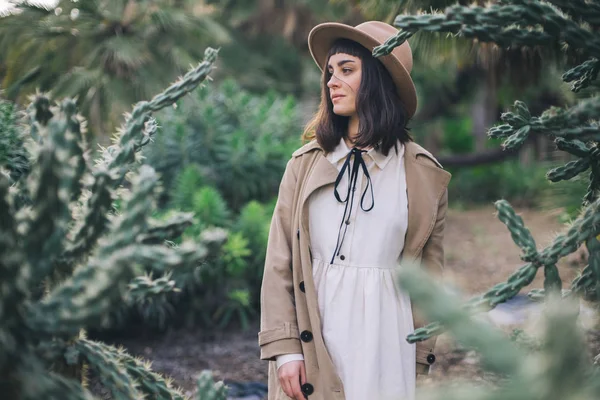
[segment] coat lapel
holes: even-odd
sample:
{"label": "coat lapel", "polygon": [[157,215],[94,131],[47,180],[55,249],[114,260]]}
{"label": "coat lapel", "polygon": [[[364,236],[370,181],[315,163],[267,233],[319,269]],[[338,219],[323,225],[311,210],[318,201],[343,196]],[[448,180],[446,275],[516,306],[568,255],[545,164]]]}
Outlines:
{"label": "coat lapel", "polygon": [[334,183],[339,172],[335,166],[325,157],[322,151],[317,151],[312,165],[309,169],[309,175],[301,191],[301,219],[303,228],[308,228],[308,223],[307,200],[312,193],[323,186]]}
{"label": "coat lapel", "polygon": [[412,261],[417,259],[435,224],[437,215],[438,204],[448,184],[451,175],[446,171],[433,165],[429,162],[419,161],[419,155],[432,159],[431,155],[420,146],[411,141],[406,145],[405,158],[405,166],[407,186],[408,208],[408,224],[403,253],[403,260]]}

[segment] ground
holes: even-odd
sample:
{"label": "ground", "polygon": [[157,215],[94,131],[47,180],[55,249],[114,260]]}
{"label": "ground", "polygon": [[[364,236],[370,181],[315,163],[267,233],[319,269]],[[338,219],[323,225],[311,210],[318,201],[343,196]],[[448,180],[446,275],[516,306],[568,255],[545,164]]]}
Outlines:
{"label": "ground", "polygon": [[[153,369],[173,377],[176,383],[191,392],[195,386],[195,377],[202,369],[211,369],[218,379],[267,382],[267,363],[259,360],[257,341],[258,324],[246,332],[233,332],[206,338],[201,332],[172,332],[162,337],[149,340],[131,340],[123,343],[131,352],[153,361]],[[507,278],[517,268],[524,263],[519,258],[519,250],[512,240],[509,231],[497,218],[493,206],[467,210],[449,210],[445,235],[446,269],[445,277],[447,284],[454,285],[463,292],[466,298],[482,292]],[[438,360],[425,382],[444,380],[468,376],[477,380],[485,381],[485,375],[478,367],[477,357],[474,353],[462,350],[454,344],[449,336],[445,334],[440,336],[436,348]],[[558,211],[517,210],[537,241],[538,249],[547,246],[557,234],[564,229],[558,218]],[[576,275],[584,254],[579,252],[558,264],[565,288]],[[541,270],[534,282],[523,291],[543,287],[543,275]],[[598,343],[598,337],[593,337],[594,343]]]}

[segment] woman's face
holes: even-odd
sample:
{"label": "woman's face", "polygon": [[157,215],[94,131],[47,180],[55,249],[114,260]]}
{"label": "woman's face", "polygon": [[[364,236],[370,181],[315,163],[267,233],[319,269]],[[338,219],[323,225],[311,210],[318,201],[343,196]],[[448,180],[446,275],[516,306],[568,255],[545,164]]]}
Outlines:
{"label": "woman's face", "polygon": [[338,115],[350,117],[356,115],[356,99],[361,80],[362,72],[362,60],[354,56],[342,53],[337,53],[330,57],[327,67],[331,77],[327,83],[329,90],[329,95],[333,104],[333,112]]}

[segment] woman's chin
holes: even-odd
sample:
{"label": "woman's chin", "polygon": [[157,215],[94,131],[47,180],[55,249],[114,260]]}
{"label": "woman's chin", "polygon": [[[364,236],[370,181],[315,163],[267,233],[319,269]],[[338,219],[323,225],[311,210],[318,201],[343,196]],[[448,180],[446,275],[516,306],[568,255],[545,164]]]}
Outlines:
{"label": "woman's chin", "polygon": [[346,117],[351,116],[354,112],[354,110],[346,109],[348,108],[336,107],[334,105],[333,109],[333,113],[340,116],[344,116]]}

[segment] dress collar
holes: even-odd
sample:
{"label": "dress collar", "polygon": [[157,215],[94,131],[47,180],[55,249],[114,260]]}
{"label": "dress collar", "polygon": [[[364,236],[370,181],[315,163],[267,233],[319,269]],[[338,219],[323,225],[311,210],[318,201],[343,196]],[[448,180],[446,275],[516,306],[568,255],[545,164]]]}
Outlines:
{"label": "dress collar", "polygon": [[[345,158],[351,150],[346,143],[342,138],[334,150],[325,156],[331,163],[335,165],[341,160]],[[367,151],[366,154],[371,157],[377,166],[382,170],[383,170],[390,160],[395,154],[395,150],[391,148],[387,156],[386,156],[378,150],[372,148]],[[398,156],[401,156],[404,152],[404,147],[402,143],[398,143]]]}

